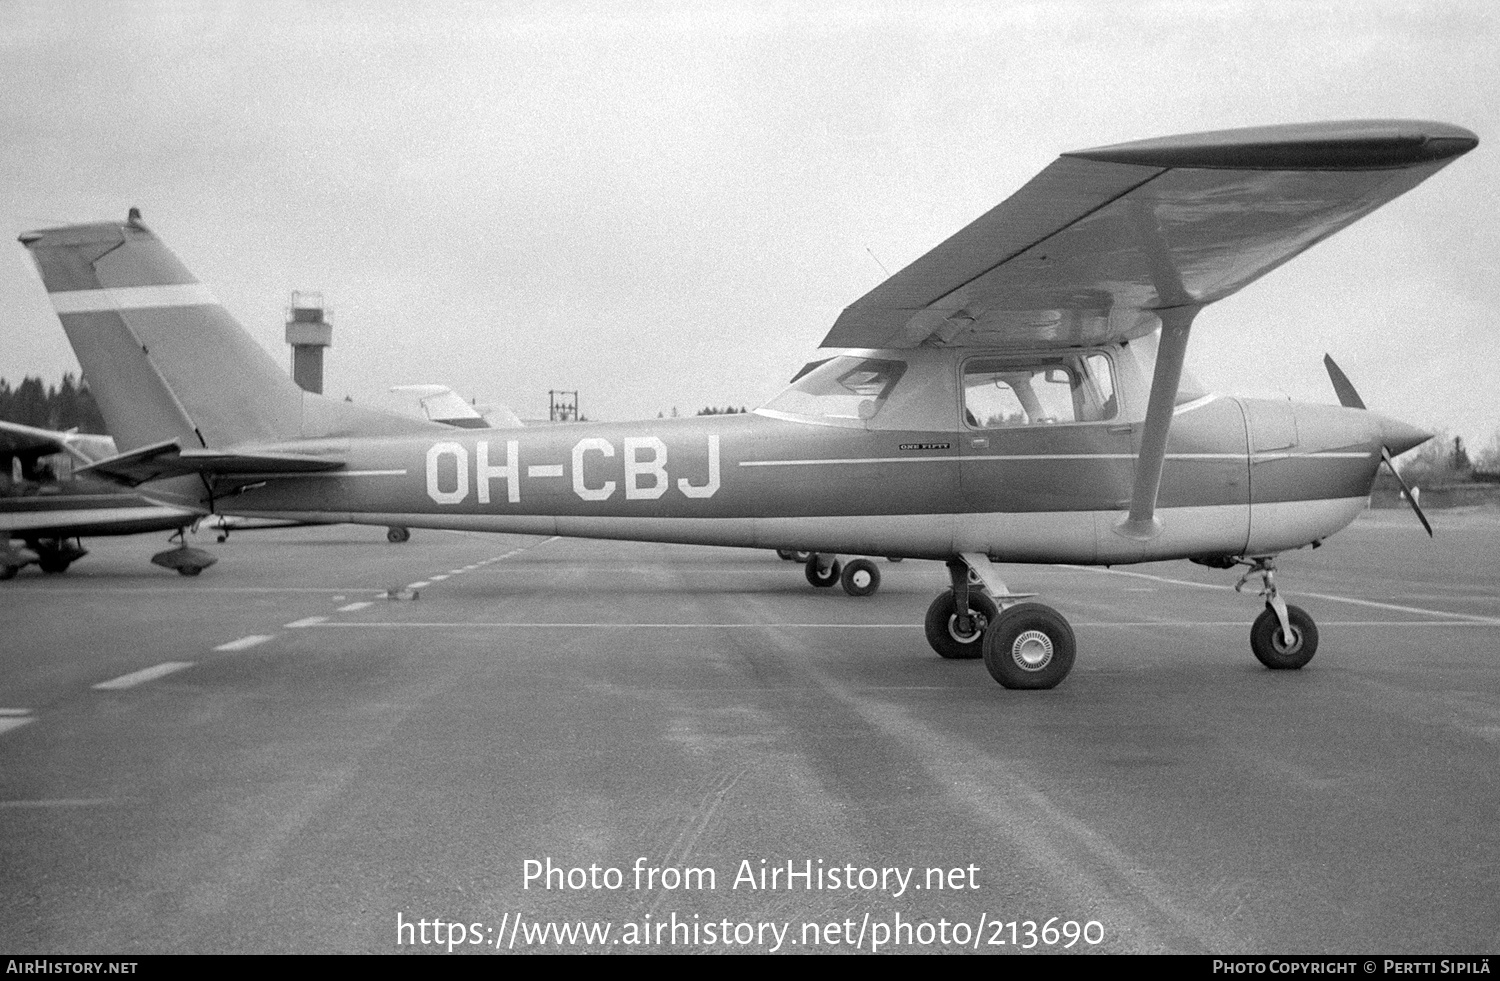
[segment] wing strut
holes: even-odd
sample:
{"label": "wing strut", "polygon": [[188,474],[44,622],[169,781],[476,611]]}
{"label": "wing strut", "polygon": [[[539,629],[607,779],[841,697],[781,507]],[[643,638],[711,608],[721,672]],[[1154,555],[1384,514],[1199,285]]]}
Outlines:
{"label": "wing strut", "polygon": [[1140,449],[1137,458],[1133,493],[1128,516],[1114,527],[1117,533],[1129,538],[1147,540],[1159,534],[1163,525],[1154,515],[1160,486],[1166,448],[1191,324],[1202,305],[1189,304],[1155,311],[1163,322]]}

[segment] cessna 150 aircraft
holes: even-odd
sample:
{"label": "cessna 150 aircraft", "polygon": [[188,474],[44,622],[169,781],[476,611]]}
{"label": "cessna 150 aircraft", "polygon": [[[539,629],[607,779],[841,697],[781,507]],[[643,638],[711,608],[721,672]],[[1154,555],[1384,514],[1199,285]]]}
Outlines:
{"label": "cessna 150 aircraft", "polygon": [[[752,414],[469,432],[302,393],[138,218],[22,234],[122,453],[88,468],[176,507],[264,517],[815,551],[806,573],[821,585],[841,579],[835,555],[926,558],[947,562],[952,581],[926,614],[927,639],[942,657],[983,657],[991,675],[1008,688],[1052,688],[1074,662],[1074,633],[1058,611],[1007,590],[991,563],[1125,563],[1183,558],[1260,575],[1266,607],[1252,627],[1252,651],[1270,668],[1301,668],[1318,645],[1313,619],[1280,596],[1273,575],[1276,554],[1316,543],[1347,525],[1364,507],[1379,463],[1426,440],[1427,434],[1364,409],[1341,374],[1340,407],[1217,396],[1183,381],[1184,351],[1197,313],[1421,182],[1478,143],[1470,131],[1435,122],[1374,121],[1281,126],[1169,137],[1064,154],[1008,199],[846,308],[822,343],[830,355]],[[872,589],[876,566],[860,557],[841,566],[851,593]]]}

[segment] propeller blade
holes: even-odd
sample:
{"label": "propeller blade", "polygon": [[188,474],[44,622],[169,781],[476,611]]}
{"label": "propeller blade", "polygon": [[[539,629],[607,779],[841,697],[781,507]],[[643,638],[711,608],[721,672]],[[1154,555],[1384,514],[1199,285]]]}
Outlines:
{"label": "propeller blade", "polygon": [[1329,355],[1325,353],[1324,364],[1341,405],[1347,408],[1364,410],[1366,407],[1349,379]]}
{"label": "propeller blade", "polygon": [[1400,485],[1415,514],[1430,537],[1435,537],[1432,528],[1415,497],[1395,466],[1393,459],[1388,449],[1382,445],[1381,453],[1383,461]]}

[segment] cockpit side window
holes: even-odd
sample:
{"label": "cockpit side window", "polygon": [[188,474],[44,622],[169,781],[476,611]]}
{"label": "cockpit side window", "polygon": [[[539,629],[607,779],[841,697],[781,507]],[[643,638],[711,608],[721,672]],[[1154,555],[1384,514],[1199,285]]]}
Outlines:
{"label": "cockpit side window", "polygon": [[964,421],[971,428],[986,429],[1105,421],[1114,418],[1118,410],[1110,359],[1100,352],[1082,356],[1069,354],[1026,359],[976,358],[963,365]]}

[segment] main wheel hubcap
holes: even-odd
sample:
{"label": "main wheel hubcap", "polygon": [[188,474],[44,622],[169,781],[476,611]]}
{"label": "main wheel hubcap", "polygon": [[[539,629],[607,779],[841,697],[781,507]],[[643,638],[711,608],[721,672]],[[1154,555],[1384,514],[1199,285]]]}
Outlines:
{"label": "main wheel hubcap", "polygon": [[1012,644],[1012,658],[1021,669],[1028,671],[1037,671],[1046,666],[1053,657],[1054,649],[1052,641],[1043,631],[1029,630],[1020,634]]}

